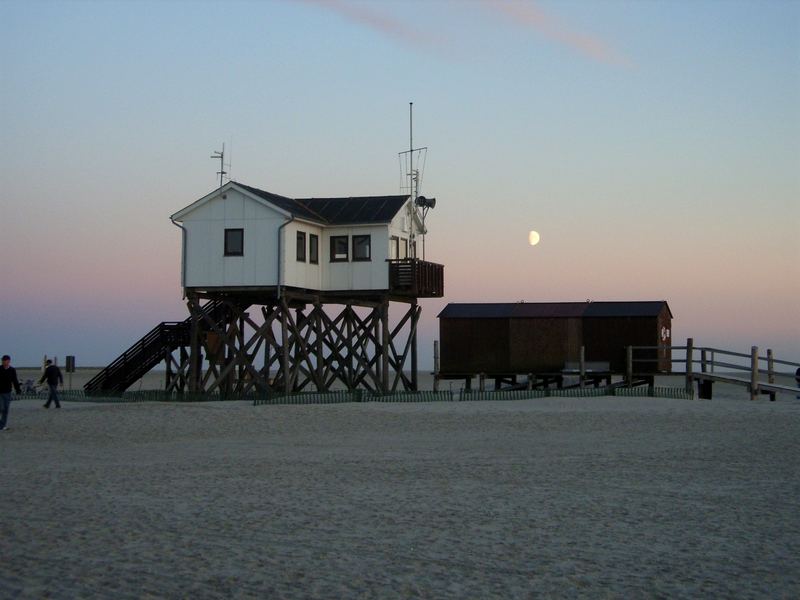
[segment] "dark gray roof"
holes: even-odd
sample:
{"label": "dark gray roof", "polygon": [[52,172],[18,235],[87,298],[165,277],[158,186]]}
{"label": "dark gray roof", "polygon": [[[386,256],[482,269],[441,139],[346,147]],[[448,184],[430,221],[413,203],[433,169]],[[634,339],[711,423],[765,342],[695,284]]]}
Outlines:
{"label": "dark gray roof", "polygon": [[592,302],[588,304],[584,313],[584,317],[654,317],[658,315],[665,306],[671,317],[672,314],[666,301],[639,301],[637,302]]}
{"label": "dark gray roof", "polygon": [[535,318],[628,317],[656,317],[665,305],[671,317],[672,315],[666,301],[600,302],[592,302],[529,303],[525,302],[511,303],[450,303],[439,313],[438,318],[481,318],[485,319],[500,318],[510,319],[515,318]]}
{"label": "dark gray roof", "polygon": [[320,198],[298,199],[297,201],[317,214],[321,215],[329,224],[382,223],[389,223],[408,200],[408,196],[395,195],[393,196],[377,196],[334,198]]}
{"label": "dark gray roof", "polygon": [[296,217],[310,220],[329,225],[368,224],[386,223],[390,222],[408,200],[408,195],[352,197],[294,199],[285,197],[236,182],[236,185],[265,200]]}

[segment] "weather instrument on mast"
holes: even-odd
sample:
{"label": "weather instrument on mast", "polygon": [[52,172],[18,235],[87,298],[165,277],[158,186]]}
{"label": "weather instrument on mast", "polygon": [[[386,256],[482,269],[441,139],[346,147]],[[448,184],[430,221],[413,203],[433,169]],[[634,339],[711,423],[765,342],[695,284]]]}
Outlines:
{"label": "weather instrument on mast", "polygon": [[[401,190],[406,190],[413,201],[413,205],[419,210],[423,226],[422,239],[422,258],[425,259],[425,220],[428,210],[434,207],[436,202],[435,198],[428,198],[419,195],[424,174],[428,146],[415,148],[413,142],[413,102],[409,102],[409,150],[398,153],[401,170]],[[412,227],[412,242],[414,236]]]}

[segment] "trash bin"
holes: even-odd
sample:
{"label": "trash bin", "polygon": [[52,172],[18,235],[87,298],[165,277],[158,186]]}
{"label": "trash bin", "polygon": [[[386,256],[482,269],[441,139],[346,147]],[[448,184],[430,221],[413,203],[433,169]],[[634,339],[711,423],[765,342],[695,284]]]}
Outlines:
{"label": "trash bin", "polygon": [[709,379],[702,379],[698,381],[698,395],[699,399],[712,399],[712,389],[713,381]]}

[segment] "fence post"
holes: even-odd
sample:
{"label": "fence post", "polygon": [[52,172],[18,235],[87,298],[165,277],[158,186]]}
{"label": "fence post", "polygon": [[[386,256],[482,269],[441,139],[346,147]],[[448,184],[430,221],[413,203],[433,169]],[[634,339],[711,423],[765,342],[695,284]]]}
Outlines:
{"label": "fence post", "polygon": [[[771,385],[775,383],[774,366],[774,357],[772,349],[767,349],[768,373],[768,381]],[[773,389],[769,393],[771,401],[775,401],[776,397],[776,393]]]}
{"label": "fence post", "polygon": [[751,377],[750,390],[751,400],[755,400],[757,397],[759,392],[758,379],[758,346],[751,346]]}
{"label": "fence post", "polygon": [[485,389],[485,374],[480,372],[479,377],[479,391],[484,393]]}
{"label": "fence post", "polygon": [[433,391],[438,393],[439,387],[440,358],[439,342],[438,340],[434,340],[434,374]]}
{"label": "fence post", "polygon": [[685,389],[688,395],[693,395],[693,338],[687,338],[686,353],[686,378]]}
{"label": "fence post", "polygon": [[533,373],[529,373],[527,377],[527,390],[529,390],[529,391],[533,389]]}
{"label": "fence post", "polygon": [[626,348],[626,380],[628,387],[631,387],[633,382],[633,347],[629,345]]}
{"label": "fence post", "polygon": [[706,374],[707,370],[707,366],[706,349],[702,347],[701,352],[701,372]]}
{"label": "fence post", "polygon": [[580,351],[579,376],[580,378],[579,385],[580,389],[584,389],[584,382],[586,373],[585,354],[585,346],[581,344]]}
{"label": "fence post", "polygon": [[767,350],[768,374],[768,382],[771,384],[775,383],[774,368],[774,357],[772,349]]}

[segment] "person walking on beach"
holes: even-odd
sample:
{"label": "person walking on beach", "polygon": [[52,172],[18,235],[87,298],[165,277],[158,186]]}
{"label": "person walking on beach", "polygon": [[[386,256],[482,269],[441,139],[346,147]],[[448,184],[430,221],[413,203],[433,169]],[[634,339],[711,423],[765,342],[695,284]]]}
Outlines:
{"label": "person walking on beach", "polygon": [[16,370],[10,366],[11,357],[8,355],[2,355],[2,366],[0,366],[0,431],[8,430],[6,426],[11,399],[12,385],[18,395],[21,393],[21,387],[17,377]]}
{"label": "person walking on beach", "polygon": [[46,362],[46,367],[44,373],[39,381],[40,384],[46,380],[49,388],[49,396],[44,408],[49,408],[51,401],[55,401],[55,408],[61,408],[58,393],[58,385],[63,383],[63,377],[61,372],[57,365],[54,365],[52,361],[48,359]]}
{"label": "person walking on beach", "polygon": [[[796,371],[795,378],[799,389],[800,387],[800,367],[798,367]],[[799,393],[796,398],[800,400],[800,393]]]}

